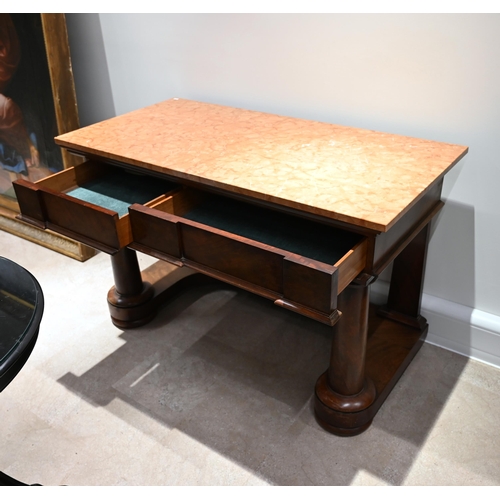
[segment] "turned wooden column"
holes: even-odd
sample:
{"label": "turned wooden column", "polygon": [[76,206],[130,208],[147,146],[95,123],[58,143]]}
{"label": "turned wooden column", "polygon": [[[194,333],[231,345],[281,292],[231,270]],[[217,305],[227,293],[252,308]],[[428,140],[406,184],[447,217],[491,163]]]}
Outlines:
{"label": "turned wooden column", "polygon": [[429,222],[394,260],[387,305],[379,310],[380,315],[423,331],[427,326],[427,322],[420,314],[424,275],[427,253],[430,223]]}
{"label": "turned wooden column", "polygon": [[145,324],[151,320],[155,314],[155,310],[152,306],[151,300],[154,294],[152,286],[148,282],[143,282],[137,258],[136,252],[126,247],[111,256],[112,267],[115,284],[108,292],[108,304],[113,324],[120,328],[133,328]]}
{"label": "turned wooden column", "polygon": [[116,293],[123,297],[130,297],[140,295],[143,290],[143,283],[137,258],[136,252],[128,248],[123,248],[117,253],[111,256],[111,260]]}
{"label": "turned wooden column", "polygon": [[376,393],[373,382],[365,377],[365,363],[367,339],[369,296],[369,287],[365,284],[356,284],[352,283],[338,297],[338,308],[342,313],[341,319],[333,326],[333,335],[329,369],[317,381],[315,395],[315,414],[318,421],[325,429],[335,434],[347,436],[359,434],[365,430],[371,424],[371,418],[367,421],[364,413],[361,419],[359,412],[369,407],[375,399]]}

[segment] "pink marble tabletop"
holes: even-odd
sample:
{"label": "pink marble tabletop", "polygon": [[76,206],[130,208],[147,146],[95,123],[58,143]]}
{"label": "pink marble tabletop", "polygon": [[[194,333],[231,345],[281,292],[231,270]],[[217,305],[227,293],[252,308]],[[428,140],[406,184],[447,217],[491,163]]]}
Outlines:
{"label": "pink marble tabletop", "polygon": [[175,98],[56,137],[57,144],[85,154],[91,154],[206,185],[264,200],[379,231],[386,231],[467,153],[468,147],[324,123],[269,114]]}

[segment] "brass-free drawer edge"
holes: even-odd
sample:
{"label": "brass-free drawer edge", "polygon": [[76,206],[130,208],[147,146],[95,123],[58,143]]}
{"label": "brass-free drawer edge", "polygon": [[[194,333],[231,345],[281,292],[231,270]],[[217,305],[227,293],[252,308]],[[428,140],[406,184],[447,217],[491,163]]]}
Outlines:
{"label": "brass-free drawer edge", "polygon": [[[35,182],[23,180],[15,181],[14,184],[23,220],[39,227],[47,227],[76,240],[110,254],[114,253],[130,244],[132,240],[128,212],[120,216],[118,212],[72,195],[71,193],[92,183],[94,187],[112,174],[117,181],[115,189],[119,189],[122,175],[116,168],[94,162],[86,162],[67,169]],[[163,192],[159,197],[156,193],[146,204],[156,204],[166,196]],[[95,198],[109,199],[104,191],[101,196],[98,186]],[[165,183],[172,191],[172,183]]]}
{"label": "brass-free drawer edge", "polygon": [[[191,201],[196,199],[195,190],[187,189],[174,194],[162,204],[153,209],[139,205],[132,205],[129,209],[133,242],[131,246],[157,256],[183,263],[215,277],[220,274],[222,280],[229,282],[231,277],[240,288],[266,290],[271,292],[268,298],[290,304],[299,304],[322,315],[323,322],[332,322],[330,316],[337,306],[337,296],[366,266],[367,239],[356,235],[356,241],[335,264],[329,264],[271,245],[187,218],[184,213],[189,213]],[[325,226],[328,235],[334,234],[335,229]],[[209,195],[206,207],[216,196]]]}

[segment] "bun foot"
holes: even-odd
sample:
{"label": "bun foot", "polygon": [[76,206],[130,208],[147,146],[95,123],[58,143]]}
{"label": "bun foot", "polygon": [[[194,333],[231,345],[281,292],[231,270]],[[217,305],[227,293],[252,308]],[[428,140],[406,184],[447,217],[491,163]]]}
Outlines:
{"label": "bun foot", "polygon": [[376,398],[376,391],[373,382],[369,379],[365,377],[363,388],[358,394],[347,396],[336,393],[329,386],[327,380],[327,371],[317,380],[315,391],[314,411],[317,422],[327,431],[340,436],[353,436],[364,432],[370,425],[373,419],[374,413],[371,407]]}
{"label": "bun foot", "polygon": [[340,437],[350,437],[355,436],[362,433],[368,429],[372,423],[373,419],[369,420],[368,422],[361,426],[356,428],[349,428],[351,429],[336,427],[322,420],[321,421],[316,413],[315,415],[316,421],[323,429],[332,434],[336,435]]}
{"label": "bun foot", "polygon": [[156,308],[152,300],[155,294],[154,289],[149,283],[144,283],[142,292],[140,294],[127,296],[119,293],[113,286],[108,293],[108,305],[112,322],[117,327],[123,329],[135,328],[148,323],[156,316]]}

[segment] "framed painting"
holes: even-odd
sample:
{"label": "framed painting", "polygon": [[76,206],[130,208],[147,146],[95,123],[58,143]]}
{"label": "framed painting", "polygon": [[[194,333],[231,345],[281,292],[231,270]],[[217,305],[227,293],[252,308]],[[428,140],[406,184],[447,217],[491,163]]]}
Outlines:
{"label": "framed painting", "polygon": [[79,128],[78,115],[65,18],[64,14],[0,14],[0,228],[82,261],[95,254],[94,250],[82,244],[48,231],[39,230],[16,219],[19,209],[12,184],[14,180],[23,178],[33,182],[83,161],[56,147],[53,138],[58,135]]}

